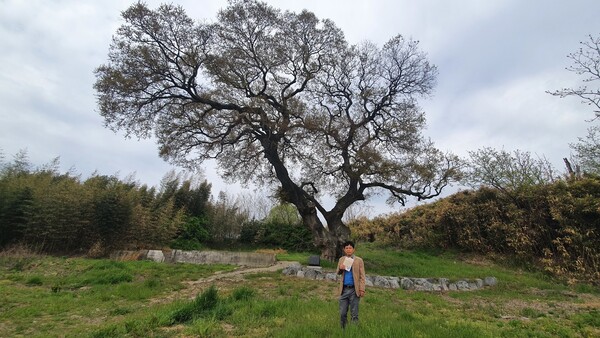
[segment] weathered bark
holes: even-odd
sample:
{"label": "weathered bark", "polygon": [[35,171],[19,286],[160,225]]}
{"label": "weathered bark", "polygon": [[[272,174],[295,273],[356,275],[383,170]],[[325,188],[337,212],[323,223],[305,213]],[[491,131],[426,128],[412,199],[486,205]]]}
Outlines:
{"label": "weathered bark", "polygon": [[323,225],[316,212],[316,208],[312,208],[312,212],[300,212],[304,225],[308,227],[312,232],[315,245],[321,250],[321,258],[326,260],[333,261],[342,256],[343,252],[342,243],[350,238],[350,229],[342,222],[341,218],[337,219],[330,219],[326,227]]}
{"label": "weathered bark", "polygon": [[574,177],[575,173],[572,168],[570,161],[566,158],[563,158],[563,160],[566,166],[567,170],[568,173],[570,177]]}
{"label": "weathered bark", "polygon": [[[327,252],[328,256],[324,256],[324,258],[329,259],[331,262],[343,255],[343,244],[346,240],[350,239],[350,230],[342,221],[341,216],[334,218],[328,218],[328,227],[330,236],[330,240],[328,244],[329,248],[333,252]],[[333,254],[333,256],[330,255]]]}

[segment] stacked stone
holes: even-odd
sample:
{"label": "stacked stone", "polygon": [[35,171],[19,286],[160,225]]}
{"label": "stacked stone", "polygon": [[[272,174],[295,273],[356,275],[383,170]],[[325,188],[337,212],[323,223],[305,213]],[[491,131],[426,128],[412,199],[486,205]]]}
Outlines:
{"label": "stacked stone", "polygon": [[[430,278],[390,277],[392,276],[376,276],[366,275],[366,286],[377,287],[421,291],[469,291],[478,290],[488,286],[493,286],[497,285],[497,279],[494,277],[486,277],[483,279],[465,280],[459,280],[455,282],[450,282],[449,279],[443,278],[436,279]],[[303,267],[301,264],[297,263],[284,268],[282,272],[285,275],[316,280],[322,280],[337,281],[339,277],[336,273],[330,272],[323,272],[320,268],[308,267]]]}

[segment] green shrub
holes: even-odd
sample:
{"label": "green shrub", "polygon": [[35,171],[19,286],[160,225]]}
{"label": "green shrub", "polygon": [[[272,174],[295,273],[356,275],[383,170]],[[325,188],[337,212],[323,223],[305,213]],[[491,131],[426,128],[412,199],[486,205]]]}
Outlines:
{"label": "green shrub", "polygon": [[191,251],[196,250],[201,250],[203,246],[202,243],[195,239],[189,239],[177,238],[170,244],[170,248],[175,249]]}
{"label": "green shrub", "polygon": [[251,243],[254,245],[281,248],[291,251],[314,251],[315,247],[313,242],[312,233],[306,227],[301,224],[295,224],[275,222],[268,222],[252,221],[244,223],[241,229],[239,240],[242,243]]}
{"label": "green shrub", "polygon": [[186,221],[179,230],[176,238],[171,242],[170,247],[174,249],[187,250],[201,250],[203,246],[202,244],[210,240],[211,238],[209,231],[207,229],[207,222],[205,218],[201,217],[188,217]]}
{"label": "green shrub", "polygon": [[405,212],[378,217],[370,221],[362,219],[349,224],[354,234],[359,240],[367,240],[372,236],[381,244],[413,249],[447,249],[484,254],[496,253],[512,257],[515,262],[540,265],[548,272],[575,282],[579,280],[586,282],[599,283],[600,279],[600,226],[600,177],[587,177],[579,180],[559,181],[551,184],[530,186],[515,190],[508,195],[497,189],[484,188],[474,191],[464,191],[432,203],[416,207]]}
{"label": "green shrub", "polygon": [[242,226],[240,230],[239,242],[243,243],[247,243],[258,244],[261,242],[263,237],[266,230],[265,224],[263,222],[255,220],[245,222]]}

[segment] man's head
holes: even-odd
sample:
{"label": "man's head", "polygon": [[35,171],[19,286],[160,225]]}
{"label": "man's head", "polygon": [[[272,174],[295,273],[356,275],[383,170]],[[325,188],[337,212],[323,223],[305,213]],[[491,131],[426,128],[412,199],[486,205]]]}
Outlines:
{"label": "man's head", "polygon": [[349,241],[344,242],[343,245],[343,249],[346,256],[352,256],[355,250],[355,245],[353,241],[347,240]]}

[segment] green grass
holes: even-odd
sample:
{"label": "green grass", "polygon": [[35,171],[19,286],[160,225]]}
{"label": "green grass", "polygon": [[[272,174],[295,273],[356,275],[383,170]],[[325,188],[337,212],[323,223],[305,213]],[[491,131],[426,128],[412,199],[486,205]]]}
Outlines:
{"label": "green grass", "polygon": [[75,258],[62,258],[38,256],[34,257],[0,257],[0,337],[19,336],[17,335],[39,337],[55,335],[59,332],[64,332],[77,336],[95,328],[104,321],[121,320],[130,317],[135,317],[148,311],[147,305],[150,299],[171,293],[182,288],[182,281],[206,277],[219,270],[233,270],[232,266],[216,265],[212,266],[179,264],[172,265],[162,264],[147,261],[121,262]]}
{"label": "green grass", "polygon": [[[182,264],[164,264],[144,261],[122,262],[78,258],[34,257],[0,257],[0,337],[287,337],[594,337],[600,335],[599,289],[590,285],[566,286],[542,274],[498,265],[486,260],[449,253],[407,252],[360,244],[356,253],[364,258],[367,274],[420,277],[471,278],[494,276],[499,280],[498,286],[474,292],[427,293],[375,288],[369,288],[360,306],[360,324],[341,331],[339,325],[336,283],[284,276],[278,272],[263,272],[246,276],[244,281],[224,279],[192,289],[184,281],[195,280],[235,267]],[[311,253],[291,253],[277,256],[281,260],[286,259],[306,262]]]}

